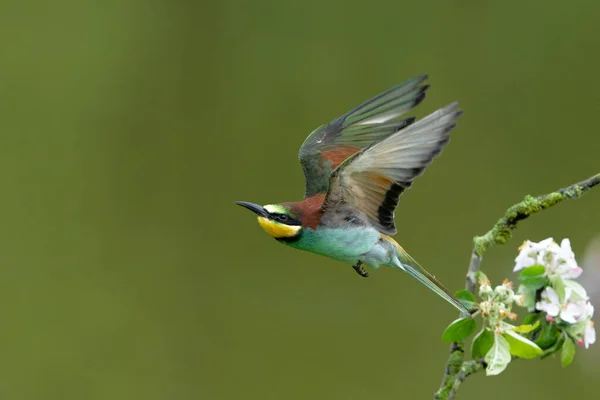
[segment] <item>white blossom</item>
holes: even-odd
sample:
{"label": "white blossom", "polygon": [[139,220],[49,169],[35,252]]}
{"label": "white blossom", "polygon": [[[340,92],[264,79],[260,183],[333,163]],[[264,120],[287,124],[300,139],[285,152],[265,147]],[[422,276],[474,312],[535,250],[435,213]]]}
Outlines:
{"label": "white blossom", "polygon": [[[519,304],[525,305],[531,312],[534,308],[545,313],[547,321],[558,325],[581,345],[587,348],[596,341],[596,333],[592,319],[594,312],[594,306],[590,303],[588,294],[585,288],[575,280],[582,274],[582,269],[577,263],[568,238],[563,239],[559,246],[551,237],[538,243],[529,241],[525,241],[519,248],[519,253],[515,260],[514,272],[533,266],[543,266],[545,270],[545,287],[523,284],[519,288],[518,293],[521,297],[521,301],[517,300],[518,296],[511,292],[511,299]],[[539,301],[534,300],[541,289],[541,297]]]}
{"label": "white blossom", "polygon": [[515,260],[514,272],[536,265],[541,265],[546,267],[546,273],[549,277],[556,275],[566,279],[573,279],[579,277],[583,270],[578,266],[573,252],[571,248],[570,242],[568,238],[563,239],[560,246],[551,237],[538,243],[527,240],[519,247],[519,253]]}
{"label": "white blossom", "polygon": [[542,260],[543,255],[540,255],[541,251],[552,245],[554,242],[552,238],[548,238],[538,243],[532,242],[528,240],[523,243],[519,248],[519,253],[515,260],[515,266],[513,271],[518,271],[531,266],[538,265],[544,265],[543,258]]}
{"label": "white blossom", "polygon": [[565,323],[572,324],[589,319],[593,316],[594,308],[590,301],[574,300],[572,297],[573,292],[568,286],[565,290],[565,297],[562,302],[557,292],[551,287],[546,287],[541,295],[541,301],[536,303],[536,309],[540,311],[544,311],[548,316],[553,318],[558,317]]}
{"label": "white blossom", "polygon": [[553,269],[555,274],[559,275],[564,278],[569,279],[575,279],[579,277],[583,271],[581,267],[578,266],[576,261],[575,256],[571,248],[570,240],[566,238],[561,241],[560,249],[557,253],[555,259],[555,264],[552,269]]}
{"label": "white blossom", "polygon": [[576,318],[580,321],[592,318],[594,313],[594,306],[588,301],[577,301],[573,303],[576,304],[578,308],[578,318]]}
{"label": "white blossom", "polygon": [[588,348],[590,344],[594,344],[596,340],[596,334],[594,326],[594,322],[590,320],[590,322],[589,320],[585,329],[583,338],[586,349]]}
{"label": "white blossom", "polygon": [[576,303],[568,302],[563,307],[560,313],[561,320],[570,324],[575,324],[581,315],[581,309]]}
{"label": "white blossom", "polygon": [[537,261],[537,252],[531,250],[530,241],[526,241],[519,249],[520,251],[518,255],[515,259],[515,266],[513,271],[519,271],[525,268],[530,267],[536,265]]}
{"label": "white blossom", "polygon": [[554,289],[550,287],[546,287],[541,295],[541,301],[536,303],[536,309],[542,311],[546,312],[549,316],[554,317],[558,316],[561,308],[560,300],[558,295]]}

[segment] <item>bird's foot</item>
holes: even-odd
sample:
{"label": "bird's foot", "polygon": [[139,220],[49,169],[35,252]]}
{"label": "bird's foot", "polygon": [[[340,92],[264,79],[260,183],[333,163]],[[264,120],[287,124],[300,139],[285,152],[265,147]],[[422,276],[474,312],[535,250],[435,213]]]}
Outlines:
{"label": "bird's foot", "polygon": [[362,263],[361,261],[357,261],[356,265],[354,265],[352,266],[355,271],[361,276],[366,278],[367,277],[369,276],[368,272],[362,267]]}

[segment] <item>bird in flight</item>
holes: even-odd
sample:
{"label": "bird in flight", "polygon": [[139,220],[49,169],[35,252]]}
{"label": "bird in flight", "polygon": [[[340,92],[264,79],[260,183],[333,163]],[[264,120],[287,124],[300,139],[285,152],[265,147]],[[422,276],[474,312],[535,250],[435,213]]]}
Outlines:
{"label": "bird in flight", "polygon": [[301,146],[299,156],[306,182],[304,201],[262,205],[241,201],[236,203],[254,212],[258,217],[258,223],[265,231],[279,242],[295,248],[326,256],[350,264],[360,276],[369,276],[362,264],[375,268],[382,266],[400,268],[465,314],[469,313],[466,307],[431,274],[423,268],[390,236],[397,232],[394,216],[399,197],[439,154],[450,139],[449,132],[454,129],[456,119],[461,113],[456,102],[440,109],[419,120],[404,115],[424,100],[429,85],[423,84],[427,76],[421,75],[389,89],[312,132]]}

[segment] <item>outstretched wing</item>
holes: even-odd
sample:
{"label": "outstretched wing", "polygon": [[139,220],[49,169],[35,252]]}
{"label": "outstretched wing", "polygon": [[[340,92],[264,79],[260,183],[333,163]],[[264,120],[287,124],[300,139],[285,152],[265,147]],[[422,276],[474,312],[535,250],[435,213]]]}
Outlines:
{"label": "outstretched wing", "polygon": [[329,210],[338,210],[346,205],[350,205],[360,214],[366,216],[367,220],[382,233],[390,235],[395,234],[394,213],[398,203],[398,199],[402,192],[410,187],[414,179],[423,173],[428,164],[439,154],[450,139],[448,134],[455,126],[455,119],[462,113],[458,108],[458,103],[453,103],[438,110],[417,122],[356,154],[337,168],[331,176],[328,192],[324,203],[325,215],[332,214]]}
{"label": "outstretched wing", "polygon": [[305,197],[309,197],[319,193],[326,193],[328,188],[330,175],[343,161],[362,149],[393,134],[414,122],[414,118],[396,119],[402,114],[419,104],[424,98],[428,85],[421,85],[428,75],[421,75],[398,85],[369,100],[331,122],[318,128],[309,135],[299,150],[299,156],[304,172],[306,183]]}

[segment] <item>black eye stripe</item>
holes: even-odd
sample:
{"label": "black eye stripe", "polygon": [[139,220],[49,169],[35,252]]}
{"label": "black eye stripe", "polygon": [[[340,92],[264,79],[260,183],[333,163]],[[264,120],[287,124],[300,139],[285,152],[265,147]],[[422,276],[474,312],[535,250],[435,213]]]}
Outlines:
{"label": "black eye stripe", "polygon": [[301,225],[301,222],[293,217],[289,215],[280,213],[270,213],[270,215],[271,219],[284,223],[287,225]]}

